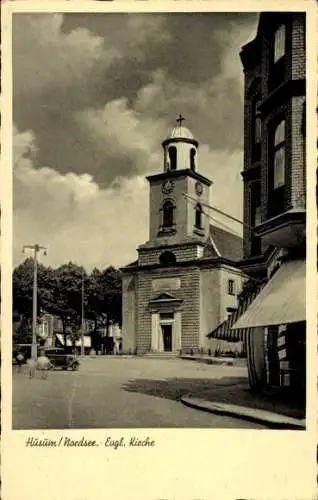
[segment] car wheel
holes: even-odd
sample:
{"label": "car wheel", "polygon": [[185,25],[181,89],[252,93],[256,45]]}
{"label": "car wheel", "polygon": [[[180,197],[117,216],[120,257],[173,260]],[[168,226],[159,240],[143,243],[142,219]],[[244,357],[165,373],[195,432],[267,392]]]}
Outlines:
{"label": "car wheel", "polygon": [[55,369],[55,362],[51,360],[50,361],[50,368],[48,369],[53,370]]}
{"label": "car wheel", "polygon": [[79,363],[74,363],[71,368],[72,368],[72,371],[77,371],[79,368]]}

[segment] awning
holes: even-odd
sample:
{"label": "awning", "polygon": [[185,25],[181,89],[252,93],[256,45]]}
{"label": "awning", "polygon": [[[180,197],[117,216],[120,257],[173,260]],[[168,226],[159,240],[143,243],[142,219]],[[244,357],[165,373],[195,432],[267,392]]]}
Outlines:
{"label": "awning", "polygon": [[288,261],[281,266],[246,311],[232,327],[232,329],[251,328],[292,323],[306,320],[306,260],[298,260]]}
{"label": "awning", "polygon": [[[91,337],[89,336],[84,336],[84,347],[90,348],[91,346]],[[61,343],[63,346],[64,344],[64,335],[62,334],[56,334],[56,336]],[[72,340],[68,338],[66,339],[67,343],[67,347],[72,347],[73,345]],[[81,347],[81,339],[79,339],[75,341],[75,347]]]}
{"label": "awning", "polygon": [[237,329],[233,330],[232,327],[244,313],[255,298],[258,294],[261,289],[261,287],[251,294],[239,305],[238,309],[231,314],[228,319],[219,324],[217,328],[207,335],[208,338],[212,338],[221,340],[225,340],[231,342],[236,342],[244,340],[248,329],[245,328],[241,329]]}

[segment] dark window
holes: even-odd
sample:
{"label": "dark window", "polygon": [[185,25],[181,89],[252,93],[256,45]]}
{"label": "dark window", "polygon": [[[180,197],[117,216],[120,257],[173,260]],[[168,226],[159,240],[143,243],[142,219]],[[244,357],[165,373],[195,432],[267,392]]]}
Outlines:
{"label": "dark window", "polygon": [[202,208],[200,204],[197,204],[195,208],[195,226],[198,228],[202,228]]}
{"label": "dark window", "polygon": [[174,204],[169,200],[168,200],[164,202],[163,207],[163,227],[172,227],[174,224]]}
{"label": "dark window", "polygon": [[250,193],[250,215],[251,237],[251,251],[250,249],[251,256],[260,255],[261,253],[261,238],[254,235],[253,229],[261,223],[261,196],[260,183],[255,183],[251,186]]}
{"label": "dark window", "polygon": [[196,152],[195,148],[191,148],[190,153],[190,168],[193,172],[195,169],[195,162]]}
{"label": "dark window", "polygon": [[231,317],[232,314],[234,314],[234,312],[238,309],[229,307],[227,308],[228,318]]}
{"label": "dark window", "polygon": [[174,313],[172,312],[161,312],[160,315],[160,320],[169,320],[174,318]]}
{"label": "dark window", "polygon": [[280,213],[284,211],[285,203],[285,173],[286,151],[285,132],[286,124],[285,119],[281,119],[271,132],[269,139],[270,141],[269,147],[270,149],[270,162],[269,189],[268,212],[270,216],[278,215]]}
{"label": "dark window", "polygon": [[274,35],[271,43],[270,56],[269,88],[270,92],[283,82],[285,78],[286,66],[286,25],[280,25],[277,29]]}
{"label": "dark window", "polygon": [[176,262],[176,258],[173,252],[165,251],[160,255],[159,260],[160,264],[165,265],[174,265]]}
{"label": "dark window", "polygon": [[170,146],[168,150],[170,163],[170,169],[172,170],[176,170],[177,166],[177,150],[175,146]]}
{"label": "dark window", "polygon": [[229,295],[233,295],[235,294],[234,291],[234,280],[230,279],[228,281],[228,293]]}

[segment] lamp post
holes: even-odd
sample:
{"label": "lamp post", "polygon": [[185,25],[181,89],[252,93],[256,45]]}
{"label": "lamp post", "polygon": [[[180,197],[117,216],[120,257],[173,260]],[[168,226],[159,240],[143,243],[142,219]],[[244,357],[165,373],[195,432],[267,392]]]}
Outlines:
{"label": "lamp post", "polygon": [[47,251],[46,247],[36,244],[32,245],[23,245],[23,254],[27,250],[33,250],[33,299],[32,304],[33,302],[32,325],[32,338],[31,357],[33,360],[37,360],[37,338],[36,334],[37,328],[37,254],[41,251],[43,251],[44,255],[47,255]]}

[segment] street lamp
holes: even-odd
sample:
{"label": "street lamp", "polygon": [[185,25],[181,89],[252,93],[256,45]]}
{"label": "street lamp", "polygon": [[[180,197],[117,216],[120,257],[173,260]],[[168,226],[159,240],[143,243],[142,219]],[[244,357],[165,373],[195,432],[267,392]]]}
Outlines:
{"label": "street lamp", "polygon": [[27,250],[33,250],[33,303],[32,326],[32,338],[31,357],[33,360],[37,360],[37,340],[36,336],[37,324],[37,254],[42,250],[44,255],[47,255],[47,251],[46,247],[36,244],[32,245],[23,245],[23,254]]}

